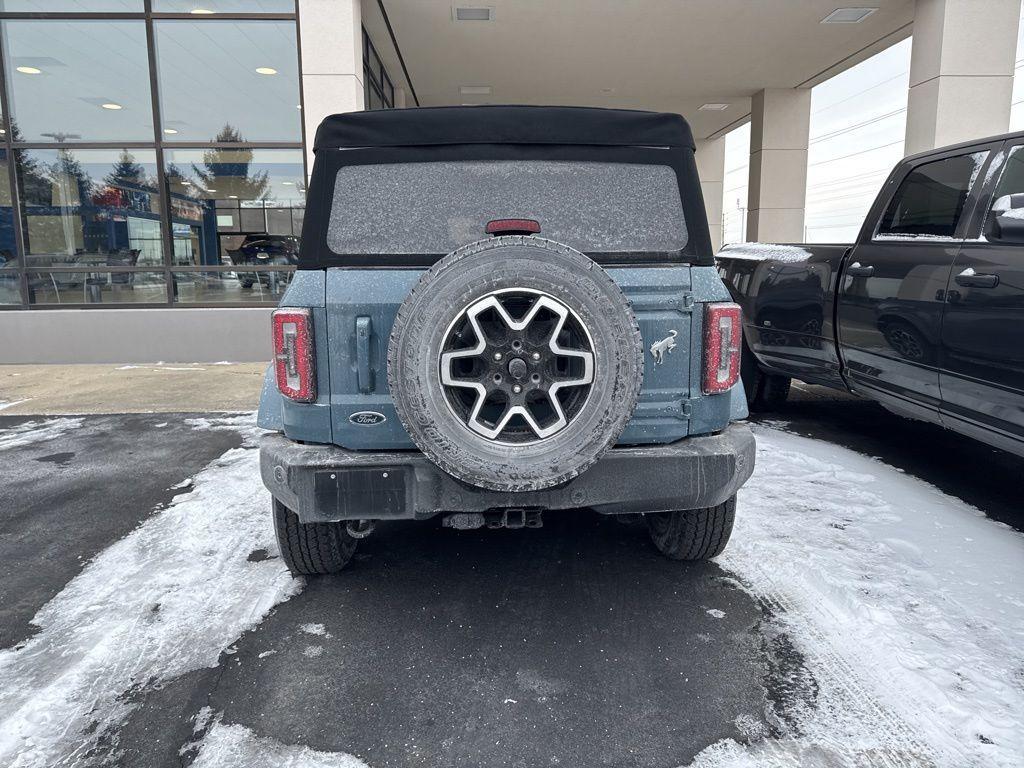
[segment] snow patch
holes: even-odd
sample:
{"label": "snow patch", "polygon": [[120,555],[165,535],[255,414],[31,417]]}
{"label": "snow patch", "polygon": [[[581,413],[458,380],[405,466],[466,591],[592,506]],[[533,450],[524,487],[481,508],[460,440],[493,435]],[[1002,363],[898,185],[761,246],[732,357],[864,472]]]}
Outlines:
{"label": "snow patch", "polygon": [[22,447],[59,438],[69,431],[81,427],[84,421],[81,417],[62,417],[39,421],[28,421],[6,429],[0,430],[0,450],[4,450]]}
{"label": "snow patch", "polygon": [[2,411],[16,406],[29,401],[33,398],[23,398],[23,399],[12,401],[0,401],[0,411]]}
{"label": "snow patch", "polygon": [[706,613],[714,618],[718,619],[722,619],[726,616],[725,612],[719,609],[707,609]]}
{"label": "snow patch", "polygon": [[327,638],[334,637],[326,629],[324,624],[320,623],[307,623],[300,626],[300,631],[306,634],[321,636]]}
{"label": "snow patch", "polygon": [[314,750],[303,746],[287,745],[267,737],[258,736],[246,727],[236,724],[225,725],[217,719],[202,740],[198,754],[191,768],[281,768],[288,766],[307,768],[368,768],[366,763],[346,753],[331,753]]}
{"label": "snow patch", "polygon": [[1024,733],[1019,724],[1024,697],[1024,536],[987,518],[976,509],[874,459],[829,444],[756,426],[759,466],[740,494],[734,534],[718,564],[736,574],[748,590],[765,604],[801,655],[818,688],[814,699],[787,706],[785,721],[796,724],[782,738],[743,745],[728,740],[705,749],[691,765],[702,768],[824,765],[977,766],[1019,766],[1024,750]]}
{"label": "snow patch", "polygon": [[730,245],[722,249],[720,255],[733,259],[764,261],[771,260],[780,262],[793,263],[806,261],[812,256],[812,252],[805,248],[793,245],[788,245],[761,243],[746,243],[742,244]]}
{"label": "snow patch", "polygon": [[[79,763],[130,714],[136,694],[195,669],[217,666],[219,654],[246,631],[259,624],[273,606],[299,592],[303,582],[291,578],[278,557],[251,563],[246,556],[258,547],[277,552],[266,493],[259,480],[258,453],[248,448],[231,449],[195,476],[193,490],[176,496],[169,507],[149,518],[127,536],[104,550],[32,619],[41,630],[22,645],[0,652],[0,766],[15,768]],[[250,423],[243,437],[250,445],[258,432]]]}

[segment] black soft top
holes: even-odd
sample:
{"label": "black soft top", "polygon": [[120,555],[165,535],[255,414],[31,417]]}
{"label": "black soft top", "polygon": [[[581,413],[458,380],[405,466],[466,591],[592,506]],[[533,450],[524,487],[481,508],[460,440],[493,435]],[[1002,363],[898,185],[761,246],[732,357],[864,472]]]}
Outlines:
{"label": "black soft top", "polygon": [[474,106],[397,109],[346,113],[329,116],[321,124],[316,134],[314,149],[338,149],[482,144],[561,145],[695,148],[690,127],[682,116],[670,113],[578,107],[502,106]]}

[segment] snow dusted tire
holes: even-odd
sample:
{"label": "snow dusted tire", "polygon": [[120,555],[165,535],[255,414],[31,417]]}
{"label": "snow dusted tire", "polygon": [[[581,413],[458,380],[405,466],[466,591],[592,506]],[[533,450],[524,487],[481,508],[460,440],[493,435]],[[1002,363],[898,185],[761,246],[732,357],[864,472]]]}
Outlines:
{"label": "snow dusted tire", "polygon": [[272,502],[275,530],[282,557],[290,571],[294,576],[329,574],[341,571],[350,561],[356,549],[357,540],[347,533],[345,522],[302,524],[296,514],[275,498]]}
{"label": "snow dusted tire", "polygon": [[778,409],[788,400],[791,384],[791,379],[784,376],[768,374],[760,370],[756,359],[744,341],[742,357],[741,374],[749,410],[754,413],[761,412],[770,412]]}
{"label": "snow dusted tire", "polygon": [[643,350],[637,321],[621,289],[599,265],[571,247],[538,237],[503,236],[477,242],[454,251],[425,272],[400,307],[393,326],[388,351],[388,384],[399,418],[418,448],[443,471],[468,484],[501,492],[537,491],[567,482],[595,463],[615,442],[632,416],[642,384]]}
{"label": "snow dusted tire", "polygon": [[698,509],[646,514],[645,518],[651,539],[657,549],[669,559],[694,561],[711,559],[724,551],[732,532],[736,506],[736,495],[714,507]]}

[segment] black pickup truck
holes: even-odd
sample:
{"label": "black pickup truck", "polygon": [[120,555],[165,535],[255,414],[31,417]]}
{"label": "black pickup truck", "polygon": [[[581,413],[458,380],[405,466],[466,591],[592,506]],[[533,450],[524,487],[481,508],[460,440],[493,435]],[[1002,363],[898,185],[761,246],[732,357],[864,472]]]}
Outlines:
{"label": "black pickup truck", "polygon": [[791,378],[850,391],[876,401],[897,414],[930,421],[1024,457],[1024,133],[1014,133],[943,148],[908,157],[895,167],[880,191],[853,245],[749,244],[726,246],[718,256],[719,271],[735,301],[742,305],[744,325],[743,378],[751,408],[766,411],[786,400]]}

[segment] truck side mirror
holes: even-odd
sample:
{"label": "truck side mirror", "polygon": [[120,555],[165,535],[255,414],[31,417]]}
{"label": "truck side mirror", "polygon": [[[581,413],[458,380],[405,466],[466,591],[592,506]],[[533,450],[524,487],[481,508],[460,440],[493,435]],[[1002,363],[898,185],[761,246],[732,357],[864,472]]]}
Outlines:
{"label": "truck side mirror", "polygon": [[994,202],[985,235],[991,240],[1009,243],[1024,243],[1024,194],[1001,196]]}

